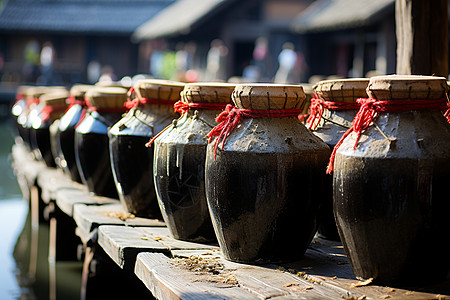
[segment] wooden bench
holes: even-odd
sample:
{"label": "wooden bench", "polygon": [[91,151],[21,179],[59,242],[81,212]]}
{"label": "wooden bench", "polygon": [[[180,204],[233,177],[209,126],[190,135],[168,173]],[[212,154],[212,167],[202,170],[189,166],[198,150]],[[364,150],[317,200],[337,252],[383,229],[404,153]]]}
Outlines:
{"label": "wooden bench", "polygon": [[[159,299],[339,299],[450,299],[450,280],[432,286],[403,288],[378,286],[358,281],[353,273],[341,243],[315,238],[302,259],[296,262],[270,265],[251,265],[232,262],[223,258],[218,246],[177,240],[171,237],[168,229],[162,221],[136,217],[128,213],[117,199],[113,199],[89,195],[84,186],[73,182],[59,170],[51,169],[32,159],[23,148],[14,146],[13,151],[13,165],[15,172],[24,178],[27,186],[36,186],[44,203],[49,206],[53,206],[50,218],[50,231],[54,231],[50,239],[54,249],[49,254],[56,257],[58,252],[67,247],[56,247],[56,241],[62,239],[63,234],[77,239],[83,250],[78,258],[83,260],[83,277],[82,298],[94,298],[105,294],[96,294],[95,290],[103,290],[115,284],[127,285],[147,296],[151,294]],[[60,229],[67,227],[72,230],[58,233]],[[51,224],[58,222],[59,226]]]}

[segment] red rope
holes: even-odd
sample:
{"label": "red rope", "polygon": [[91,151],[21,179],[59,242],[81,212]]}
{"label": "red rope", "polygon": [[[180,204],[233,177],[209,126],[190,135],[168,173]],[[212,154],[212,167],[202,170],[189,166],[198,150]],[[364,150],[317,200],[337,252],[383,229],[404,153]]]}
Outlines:
{"label": "red rope", "polygon": [[136,98],[132,100],[129,99],[126,103],[125,101],[124,105],[128,110],[135,107],[139,106],[141,104],[147,104],[166,105],[173,105],[177,102],[175,101],[158,99],[138,98]]}
{"label": "red rope", "polygon": [[334,161],[336,152],[348,135],[353,132],[357,133],[353,149],[356,149],[357,144],[362,131],[369,127],[377,118],[380,113],[391,112],[396,112],[418,110],[429,110],[433,109],[442,110],[447,107],[445,99],[433,100],[379,100],[372,98],[361,98],[356,101],[360,104],[360,108],[355,117],[351,126],[343,135],[335,146],[330,157],[330,158],[326,173],[329,174],[333,171],[334,165]]}
{"label": "red rope", "polygon": [[[174,105],[174,110],[182,115],[188,112],[190,108],[202,109],[213,110],[222,110],[226,107],[227,103],[186,103],[182,101],[177,101]],[[152,138],[150,140],[146,145],[146,147],[150,147],[157,138],[164,132],[168,129],[174,125],[172,124],[168,126]]]}
{"label": "red rope", "polygon": [[310,114],[306,122],[310,130],[316,130],[316,129],[320,122],[324,109],[335,111],[346,110],[355,110],[359,109],[360,104],[353,102],[342,102],[326,101],[315,96],[315,97],[311,99]]}
{"label": "red rope", "polygon": [[174,110],[180,114],[184,114],[188,112],[190,108],[196,109],[217,110],[224,110],[227,104],[225,103],[186,103],[182,101],[177,101],[174,105]]}
{"label": "red rope", "polygon": [[450,123],[450,103],[447,103],[447,107],[446,107],[447,109],[445,113],[444,112],[444,117],[446,118],[449,123]]}
{"label": "red rope", "polygon": [[215,141],[214,148],[215,157],[216,159],[216,154],[219,143],[222,141],[222,145],[221,149],[223,149],[226,139],[231,132],[237,127],[244,117],[251,118],[277,118],[298,117],[302,110],[300,109],[265,110],[240,109],[228,104],[225,109],[216,118],[216,122],[220,123],[209,132],[207,136],[210,142],[213,137],[218,137]]}

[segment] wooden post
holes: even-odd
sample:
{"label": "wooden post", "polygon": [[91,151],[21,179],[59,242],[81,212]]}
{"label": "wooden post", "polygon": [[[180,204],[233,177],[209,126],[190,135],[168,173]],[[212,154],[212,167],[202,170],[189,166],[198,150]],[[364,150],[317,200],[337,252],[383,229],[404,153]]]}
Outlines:
{"label": "wooden post", "polygon": [[396,23],[397,45],[397,73],[405,75],[415,74],[420,75],[433,75],[448,77],[448,0],[396,0]]}

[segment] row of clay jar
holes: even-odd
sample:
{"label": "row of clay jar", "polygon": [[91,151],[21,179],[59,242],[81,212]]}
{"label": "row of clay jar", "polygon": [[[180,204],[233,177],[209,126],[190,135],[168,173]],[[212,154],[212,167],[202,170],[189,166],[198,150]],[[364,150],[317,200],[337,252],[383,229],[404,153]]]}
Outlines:
{"label": "row of clay jar", "polygon": [[[19,100],[13,108],[13,115],[17,115],[18,129],[27,145],[50,165],[61,167],[73,180],[84,183],[91,193],[120,199],[127,210],[139,216],[164,219],[173,237],[183,240],[202,242],[218,242],[225,258],[238,262],[257,263],[291,261],[301,258],[318,229],[322,237],[342,241],[356,277],[363,279],[372,278],[380,283],[413,282],[417,272],[426,272],[428,281],[438,281],[446,278],[449,268],[449,259],[444,251],[429,246],[448,234],[450,226],[446,220],[450,208],[443,189],[450,176],[450,126],[445,118],[447,85],[445,78],[421,76],[393,76],[323,81],[314,86],[314,96],[308,104],[302,85],[202,83],[184,83],[158,80],[140,80],[132,88],[76,85],[68,92],[55,87],[36,96],[37,87],[24,89],[24,100]],[[311,110],[305,125],[299,120],[309,104]],[[38,144],[45,131],[46,135],[46,148]],[[32,120],[34,106],[37,118]]]}

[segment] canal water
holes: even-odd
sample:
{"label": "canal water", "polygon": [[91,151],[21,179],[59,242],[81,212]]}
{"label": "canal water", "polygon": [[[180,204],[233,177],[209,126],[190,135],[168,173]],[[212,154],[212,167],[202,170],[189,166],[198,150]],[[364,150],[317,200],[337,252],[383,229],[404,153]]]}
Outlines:
{"label": "canal water", "polygon": [[48,255],[49,229],[47,224],[43,222],[32,228],[27,201],[23,199],[18,183],[11,167],[11,148],[14,142],[15,133],[10,118],[2,114],[0,118],[0,300],[16,299],[25,300],[31,299],[35,300],[62,299],[80,299],[81,273],[82,263],[77,261],[73,262],[56,262],[55,266],[56,280],[50,283]]}

